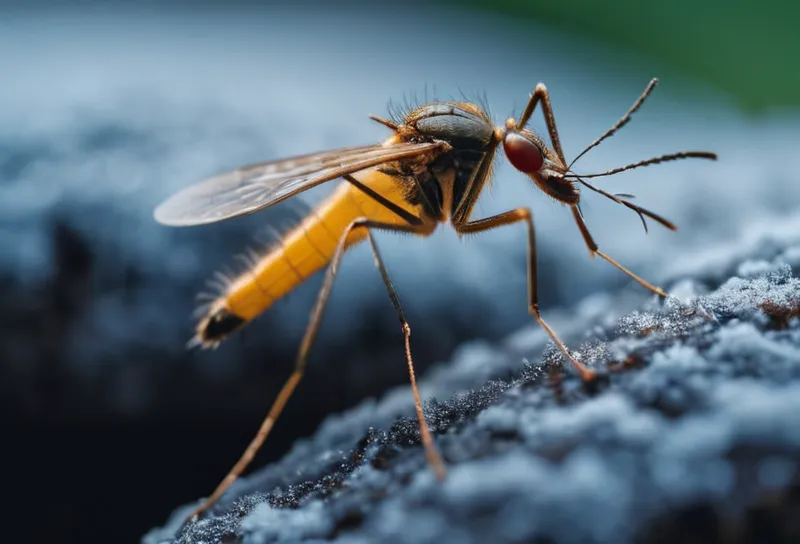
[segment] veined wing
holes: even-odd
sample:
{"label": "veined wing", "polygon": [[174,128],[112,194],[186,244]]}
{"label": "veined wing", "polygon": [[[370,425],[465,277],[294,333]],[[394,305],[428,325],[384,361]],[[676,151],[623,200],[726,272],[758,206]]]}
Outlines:
{"label": "veined wing", "polygon": [[418,157],[424,154],[445,151],[449,146],[444,142],[427,143],[399,143],[387,145],[377,144],[366,146],[344,148],[252,165],[210,178],[188,187],[169,198],[156,208],[154,215],[156,220],[163,224],[175,226],[187,226],[204,224],[253,213],[325,182],[391,161]]}

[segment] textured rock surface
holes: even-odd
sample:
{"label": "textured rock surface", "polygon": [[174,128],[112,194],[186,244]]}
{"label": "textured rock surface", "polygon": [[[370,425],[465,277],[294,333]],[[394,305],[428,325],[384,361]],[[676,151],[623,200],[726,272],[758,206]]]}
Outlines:
{"label": "textured rock surface", "polygon": [[[152,208],[171,192],[205,176],[243,164],[325,148],[379,141],[387,132],[366,115],[387,113],[387,102],[484,95],[496,123],[521,110],[529,90],[540,80],[548,83],[565,153],[571,157],[609,127],[655,74],[663,82],[630,125],[579,161],[580,172],[593,172],[678,149],[710,149],[720,153],[720,162],[688,162],[643,169],[602,181],[605,189],[636,194],[638,202],[677,222],[681,230],[641,232],[635,215],[591,194],[583,204],[589,226],[604,250],[651,281],[662,282],[665,263],[672,263],[667,277],[708,277],[718,283],[734,273],[743,257],[705,269],[722,241],[739,229],[752,234],[760,218],[783,215],[799,208],[800,126],[790,113],[746,119],[719,95],[704,92],[649,60],[513,18],[475,17],[464,11],[382,3],[304,7],[163,0],[102,8],[89,2],[53,11],[22,1],[18,13],[3,5],[0,27],[0,325],[0,416],[6,442],[26,446],[12,450],[10,495],[18,505],[40,504],[42,487],[63,491],[47,494],[45,508],[24,509],[31,522],[15,524],[24,538],[34,523],[40,537],[82,542],[130,541],[161,520],[174,505],[204,493],[238,453],[287,374],[320,280],[317,276],[216,352],[185,352],[196,293],[272,224],[280,228],[295,210],[276,209],[252,217],[196,229],[169,229],[153,222]],[[460,244],[448,228],[423,241],[387,235],[378,239],[413,326],[418,371],[429,376],[429,393],[444,401],[457,391],[479,387],[492,376],[510,379],[525,357],[538,364],[543,341],[540,331],[519,334],[509,346],[480,345],[463,349],[463,359],[430,374],[424,371],[466,338],[496,339],[531,322],[525,311],[525,245],[522,227],[495,230]],[[311,434],[321,419],[406,380],[395,319],[366,246],[346,256],[304,383],[259,459],[259,467],[281,456],[298,437]],[[570,311],[559,317],[554,309],[631,282],[604,262],[587,260],[583,241],[570,216],[499,158],[494,186],[477,204],[476,218],[529,204],[536,215],[543,305],[557,330],[579,341],[581,330]],[[599,295],[583,304],[581,323],[592,321],[587,313],[640,305],[643,291],[631,288],[631,302]],[[777,258],[783,243],[743,251],[754,271]],[[399,410],[373,423],[387,430]],[[393,40],[411,27],[420,39]],[[538,112],[530,128],[547,133]],[[406,387],[398,394],[406,411],[410,397]],[[363,434],[363,429],[342,446],[347,451]],[[322,187],[308,199],[314,201],[331,188]]]}
{"label": "textured rock surface", "polygon": [[[407,387],[329,419],[312,438],[298,442],[284,459],[241,480],[209,516],[180,529],[187,508],[177,510],[166,526],[145,536],[144,543],[389,542],[789,542],[800,538],[800,315],[800,234],[761,237],[756,260],[746,258],[747,243],[741,242],[725,257],[695,268],[696,279],[682,278],[672,285],[674,297],[633,310],[624,297],[597,296],[582,302],[570,324],[557,314],[554,319],[582,359],[604,374],[595,388],[584,387],[573,375],[559,372],[561,357],[549,344],[540,360],[543,334],[534,328],[519,334],[501,346],[474,344],[463,347],[453,361],[432,370],[423,381],[422,393],[428,400],[425,410],[450,469],[447,480],[440,485],[426,466]],[[788,232],[786,222],[773,224],[774,232]]]}

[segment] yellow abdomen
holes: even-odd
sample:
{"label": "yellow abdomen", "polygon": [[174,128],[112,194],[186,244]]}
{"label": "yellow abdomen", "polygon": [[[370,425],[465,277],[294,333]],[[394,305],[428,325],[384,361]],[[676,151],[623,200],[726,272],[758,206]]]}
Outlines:
{"label": "yellow abdomen", "polygon": [[[209,313],[198,325],[198,339],[203,343],[216,343],[229,332],[228,327],[214,327],[224,318],[233,323],[232,330],[250,321],[265,311],[276,301],[294,289],[312,275],[330,263],[338,244],[346,229],[354,220],[362,217],[387,223],[404,224],[402,218],[344,180],[331,195],[314,208],[302,222],[285,235],[277,246],[231,282],[224,293],[211,305]],[[373,171],[353,175],[361,182],[391,201],[415,214],[415,207],[407,203],[403,197],[402,189],[395,178]],[[348,248],[363,240],[367,234],[364,229],[357,229],[349,233],[346,244]],[[219,329],[219,334],[211,333],[214,328]]]}

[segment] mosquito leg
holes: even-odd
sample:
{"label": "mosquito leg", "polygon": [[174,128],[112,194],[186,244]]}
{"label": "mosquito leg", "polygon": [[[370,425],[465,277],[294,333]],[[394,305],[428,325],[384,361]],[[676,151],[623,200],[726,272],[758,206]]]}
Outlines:
{"label": "mosquito leg", "polygon": [[390,210],[402,219],[412,226],[419,226],[423,224],[422,219],[381,195],[349,174],[342,175],[342,177],[377,202]]}
{"label": "mosquito leg", "polygon": [[517,129],[522,129],[528,122],[537,104],[541,99],[543,113],[552,144],[559,158],[568,170],[581,157],[604,140],[611,136],[628,123],[633,113],[637,111],[659,82],[654,77],[636,101],[622,117],[605,133],[593,142],[568,164],[565,158],[558,134],[548,92],[543,83],[538,83],[517,124]]}
{"label": "mosquito leg", "polygon": [[494,216],[461,224],[455,226],[456,231],[460,234],[478,233],[502,226],[524,221],[528,228],[528,276],[529,310],[551,339],[571,363],[580,375],[583,381],[590,382],[596,377],[596,372],[588,368],[573,357],[564,344],[540,315],[538,296],[537,265],[535,243],[535,233],[532,214],[529,208],[518,208]]}
{"label": "mosquito leg", "polygon": [[543,114],[548,130],[552,145],[562,163],[566,166],[567,162],[561,145],[551,105],[548,91],[544,83],[539,82],[536,86],[520,118],[517,122],[517,129],[521,130],[528,122],[539,101],[541,101]]}
{"label": "mosquito leg", "polygon": [[349,233],[358,228],[366,228],[376,260],[393,305],[398,313],[405,337],[405,349],[420,427],[422,439],[425,446],[428,459],[440,477],[444,474],[443,464],[435,448],[422,412],[421,404],[416,384],[410,350],[410,328],[406,320],[398,298],[369,228],[417,234],[429,234],[428,226],[396,225],[380,223],[363,219],[352,222],[342,235],[327,270],[298,353],[293,372],[285,383],[256,434],[238,461],[209,497],[189,515],[187,522],[215,504],[245,470],[265,441],[282,411],[304,374],[308,354],[317,334],[341,258],[344,254]]}
{"label": "mosquito leg", "polygon": [[577,205],[572,205],[571,209],[575,220],[587,246],[592,256],[597,255],[605,260],[621,271],[629,276],[643,286],[662,297],[666,297],[667,293],[662,289],[648,282],[623,266],[615,260],[598,250],[598,246],[589,232],[588,228]]}
{"label": "mosquito leg", "polygon": [[427,226],[424,231],[417,227],[405,227],[399,228],[394,225],[365,221],[356,224],[353,228],[362,227],[367,229],[368,236],[375,259],[392,304],[396,310],[403,331],[405,344],[405,353],[420,431],[421,440],[425,449],[426,458],[439,481],[445,478],[445,467],[440,455],[437,450],[434,443],[422,409],[422,405],[416,381],[410,344],[411,331],[392,281],[388,273],[373,235],[371,229],[413,233],[426,235],[430,233]]}

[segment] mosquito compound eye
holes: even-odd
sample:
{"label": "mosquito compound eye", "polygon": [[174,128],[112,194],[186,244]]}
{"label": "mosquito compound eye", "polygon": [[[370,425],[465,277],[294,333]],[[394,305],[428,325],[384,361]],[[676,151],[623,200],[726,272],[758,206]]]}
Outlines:
{"label": "mosquito compound eye", "polygon": [[539,171],[545,162],[541,151],[539,147],[523,136],[515,132],[508,132],[503,141],[503,145],[506,156],[513,166],[518,170],[524,173],[531,173]]}

